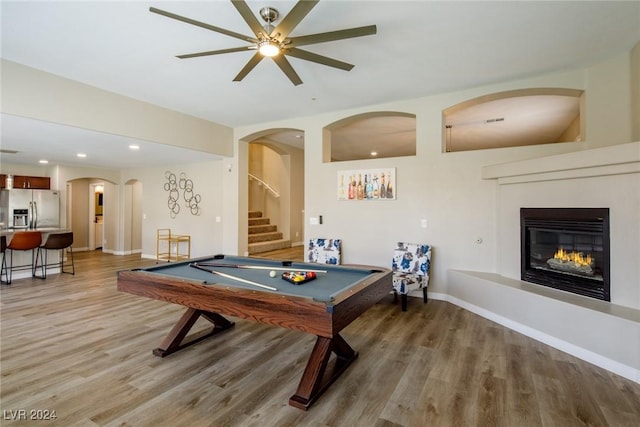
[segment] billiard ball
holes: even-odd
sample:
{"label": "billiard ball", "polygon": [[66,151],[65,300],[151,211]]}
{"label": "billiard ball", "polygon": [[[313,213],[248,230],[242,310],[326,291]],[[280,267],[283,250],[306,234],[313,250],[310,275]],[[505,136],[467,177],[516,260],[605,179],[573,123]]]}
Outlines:
{"label": "billiard ball", "polygon": [[269,276],[273,278],[276,277],[276,271],[272,270],[271,270],[269,274]]}

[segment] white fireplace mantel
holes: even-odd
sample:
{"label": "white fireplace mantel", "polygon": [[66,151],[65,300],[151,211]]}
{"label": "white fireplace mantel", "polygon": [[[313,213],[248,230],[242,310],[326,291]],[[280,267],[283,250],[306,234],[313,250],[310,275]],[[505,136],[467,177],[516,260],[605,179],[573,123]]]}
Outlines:
{"label": "white fireplace mantel", "polygon": [[[474,312],[597,365],[640,383],[640,142],[635,142],[482,167],[482,179],[496,180],[496,271],[478,272],[452,270],[448,272],[447,299]],[[575,295],[520,281],[520,209],[524,207],[542,208],[555,207],[589,207],[610,208],[610,240],[611,260],[610,265],[611,303]]]}
{"label": "white fireplace mantel", "polygon": [[510,184],[528,182],[556,180],[634,173],[640,172],[640,142],[631,142],[633,143],[622,144],[574,152],[495,165],[485,166],[482,170],[482,179],[497,179],[499,184]]}

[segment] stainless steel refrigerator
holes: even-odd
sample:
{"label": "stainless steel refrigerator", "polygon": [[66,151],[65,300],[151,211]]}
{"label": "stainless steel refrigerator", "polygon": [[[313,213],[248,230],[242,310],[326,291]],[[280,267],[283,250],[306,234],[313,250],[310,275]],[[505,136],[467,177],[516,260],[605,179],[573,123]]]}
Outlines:
{"label": "stainless steel refrigerator", "polygon": [[54,190],[12,189],[0,191],[0,223],[2,228],[27,229],[59,227],[59,192]]}

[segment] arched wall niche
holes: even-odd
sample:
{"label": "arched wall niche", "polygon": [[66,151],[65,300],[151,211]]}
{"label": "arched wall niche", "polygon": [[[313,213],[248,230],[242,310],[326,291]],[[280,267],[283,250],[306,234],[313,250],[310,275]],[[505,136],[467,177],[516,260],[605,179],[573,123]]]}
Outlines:
{"label": "arched wall niche", "polygon": [[416,115],[411,113],[391,111],[380,111],[376,112],[369,112],[348,117],[332,123],[323,128],[323,163],[355,160],[364,160],[376,158],[415,156],[416,152]]}
{"label": "arched wall niche", "polygon": [[584,100],[585,94],[583,90],[564,88],[529,88],[489,94],[465,101],[443,110],[442,117],[442,152],[452,152],[569,142],[580,142],[585,140],[585,113]]}

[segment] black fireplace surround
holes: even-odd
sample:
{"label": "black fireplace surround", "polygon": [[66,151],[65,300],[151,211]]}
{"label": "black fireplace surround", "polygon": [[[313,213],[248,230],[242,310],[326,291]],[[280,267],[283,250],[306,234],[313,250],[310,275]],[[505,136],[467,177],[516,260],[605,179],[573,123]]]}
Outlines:
{"label": "black fireplace surround", "polygon": [[521,235],[521,276],[522,280],[605,301],[610,301],[610,275],[609,208],[521,208],[520,213]]}

